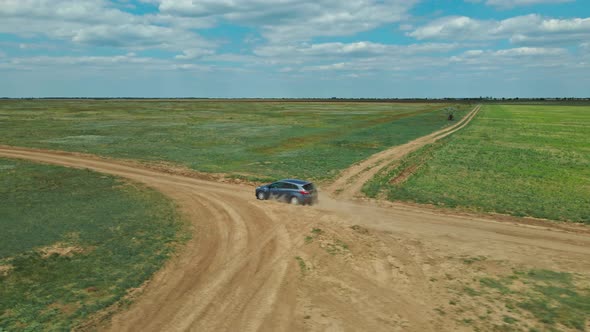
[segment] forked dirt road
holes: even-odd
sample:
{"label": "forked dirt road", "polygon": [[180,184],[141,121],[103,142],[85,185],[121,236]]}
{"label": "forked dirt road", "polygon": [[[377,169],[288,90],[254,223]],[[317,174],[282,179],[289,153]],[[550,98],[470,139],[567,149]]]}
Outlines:
{"label": "forked dirt road", "polygon": [[[459,313],[452,313],[448,300],[454,296],[453,285],[468,281],[478,273],[504,273],[514,267],[539,268],[580,273],[590,277],[590,233],[587,228],[558,229],[545,222],[536,225],[496,221],[490,217],[455,216],[417,207],[392,204],[386,206],[321,197],[321,203],[314,207],[301,207],[268,201],[257,201],[251,186],[220,183],[151,169],[132,163],[78,154],[0,146],[0,156],[92,170],[119,176],[148,185],[164,193],[176,202],[193,229],[193,238],[147,285],[129,309],[117,313],[110,319],[99,323],[99,329],[117,331],[415,331],[471,330],[458,323]],[[486,257],[476,271],[462,260],[470,257]],[[449,314],[438,314],[445,309]]]}
{"label": "forked dirt road", "polygon": [[482,105],[477,105],[455,125],[443,129],[409,142],[405,144],[388,149],[374,155],[369,158],[350,167],[342,172],[327,189],[329,193],[338,198],[349,199],[353,198],[359,194],[363,185],[370,180],[382,169],[388,166],[390,163],[400,159],[423,146],[432,143],[449,135],[463,128],[476,116]]}

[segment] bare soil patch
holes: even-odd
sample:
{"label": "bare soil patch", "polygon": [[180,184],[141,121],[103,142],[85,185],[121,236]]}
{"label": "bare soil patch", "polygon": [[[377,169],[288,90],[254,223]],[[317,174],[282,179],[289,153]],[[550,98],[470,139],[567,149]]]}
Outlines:
{"label": "bare soil patch", "polygon": [[13,268],[14,268],[13,266],[9,264],[4,264],[6,265],[0,265],[0,276],[4,276],[8,275]]}
{"label": "bare soil patch", "polygon": [[56,255],[66,257],[71,257],[77,254],[83,253],[87,250],[78,246],[74,246],[61,242],[59,242],[49,246],[38,249],[38,251],[42,256],[43,258],[47,258],[53,255]]}

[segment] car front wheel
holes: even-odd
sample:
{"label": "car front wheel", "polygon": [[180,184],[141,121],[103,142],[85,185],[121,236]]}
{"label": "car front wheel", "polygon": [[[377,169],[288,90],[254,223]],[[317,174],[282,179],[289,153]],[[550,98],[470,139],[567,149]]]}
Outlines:
{"label": "car front wheel", "polygon": [[265,200],[266,198],[266,196],[264,192],[261,191],[257,193],[257,198],[260,200]]}

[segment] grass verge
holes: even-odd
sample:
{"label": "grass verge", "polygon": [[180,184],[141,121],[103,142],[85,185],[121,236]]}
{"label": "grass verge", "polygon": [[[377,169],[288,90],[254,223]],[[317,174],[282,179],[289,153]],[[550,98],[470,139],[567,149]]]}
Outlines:
{"label": "grass verge", "polygon": [[507,312],[501,320],[508,325],[518,325],[520,320],[532,322],[525,326],[521,326],[524,330],[537,331],[552,331],[567,330],[586,331],[587,321],[590,316],[590,289],[579,286],[574,282],[575,276],[569,273],[544,270],[532,270],[523,272],[516,272],[510,276],[499,278],[481,278],[479,290],[481,295],[496,301],[504,302]]}
{"label": "grass verge", "polygon": [[112,177],[93,172],[5,159],[0,159],[0,223],[3,230],[0,234],[0,268],[0,303],[0,330],[70,330],[93,314],[123,299],[129,291],[137,288],[155,272],[171,254],[179,242],[185,240],[188,235],[172,203],[160,194],[150,189]]}
{"label": "grass verge", "polygon": [[459,257],[461,276],[456,278],[446,278],[446,288],[452,297],[448,304],[442,304],[436,311],[440,315],[452,315],[459,326],[467,325],[474,331],[521,331],[525,332],[544,331],[587,331],[590,327],[590,276],[586,273],[576,273],[530,268],[519,266],[510,266],[504,261],[499,261],[480,257]]}

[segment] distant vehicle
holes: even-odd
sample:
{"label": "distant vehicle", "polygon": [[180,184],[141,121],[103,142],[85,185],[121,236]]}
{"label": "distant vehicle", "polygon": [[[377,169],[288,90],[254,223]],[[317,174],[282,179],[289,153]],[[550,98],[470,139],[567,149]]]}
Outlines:
{"label": "distant vehicle", "polygon": [[261,200],[274,199],[288,202],[295,205],[311,205],[318,202],[318,193],[314,184],[308,181],[293,179],[285,179],[272,183],[257,187],[255,191],[257,199]]}

